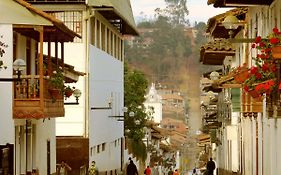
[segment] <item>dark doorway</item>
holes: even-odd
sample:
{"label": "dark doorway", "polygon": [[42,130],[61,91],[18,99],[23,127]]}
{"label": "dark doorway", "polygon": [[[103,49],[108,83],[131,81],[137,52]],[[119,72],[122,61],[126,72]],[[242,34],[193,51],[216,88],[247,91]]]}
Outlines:
{"label": "dark doorway", "polygon": [[4,145],[0,145],[0,175],[8,175],[13,174],[13,157],[14,145],[12,144],[8,144]]}
{"label": "dark doorway", "polygon": [[50,175],[50,140],[47,140],[47,175]]}

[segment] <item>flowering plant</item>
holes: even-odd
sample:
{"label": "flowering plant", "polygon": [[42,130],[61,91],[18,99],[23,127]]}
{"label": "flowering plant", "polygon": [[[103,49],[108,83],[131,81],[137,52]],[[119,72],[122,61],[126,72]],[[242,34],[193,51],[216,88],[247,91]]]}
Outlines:
{"label": "flowering plant", "polygon": [[59,68],[55,71],[54,70],[49,80],[49,85],[50,83],[51,88],[58,89],[60,89],[62,92],[64,89],[64,75],[61,67]]}
{"label": "flowering plant", "polygon": [[64,91],[65,98],[66,97],[70,97],[74,91],[75,89],[74,85],[73,87],[72,87],[68,85],[69,86],[65,86]]}
{"label": "flowering plant", "polygon": [[[6,48],[9,46],[7,45],[1,41],[0,42],[0,57],[4,57],[3,56],[5,52],[5,48]],[[0,71],[1,69],[5,69],[8,67],[4,66],[4,63],[1,59],[0,62]],[[3,36],[0,36],[0,38],[3,38]]]}
{"label": "flowering plant", "polygon": [[276,65],[273,59],[272,54],[272,49],[274,46],[281,45],[280,41],[281,39],[281,32],[279,32],[278,28],[274,27],[273,32],[268,35],[267,38],[261,38],[261,36],[256,37],[255,41],[252,45],[251,47],[256,50],[256,57],[251,58],[255,63],[256,64],[252,66],[249,71],[249,77],[244,83],[244,87],[245,91],[249,92],[251,90],[255,90],[261,94],[262,93],[271,93],[273,89],[274,89],[276,84],[274,80],[276,76],[275,74],[277,70]]}

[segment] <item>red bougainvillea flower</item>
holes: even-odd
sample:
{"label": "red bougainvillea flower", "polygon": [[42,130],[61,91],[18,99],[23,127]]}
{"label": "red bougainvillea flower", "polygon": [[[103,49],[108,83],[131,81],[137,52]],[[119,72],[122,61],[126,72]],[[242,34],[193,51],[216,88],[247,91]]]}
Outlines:
{"label": "red bougainvillea flower", "polygon": [[256,91],[261,92],[263,91],[263,84],[260,84],[256,86],[255,89]]}
{"label": "red bougainvillea flower", "polygon": [[261,48],[266,46],[265,45],[263,42],[262,42],[260,42],[259,45]]}
{"label": "red bougainvillea flower", "polygon": [[271,86],[275,85],[275,81],[274,80],[270,80],[269,79],[268,84]]}
{"label": "red bougainvillea flower", "polygon": [[270,55],[268,54],[266,54],[264,59],[269,59],[270,57]]}
{"label": "red bougainvillea flower", "polygon": [[272,64],[271,69],[272,72],[276,72],[277,70],[276,65]]}
{"label": "red bougainvillea flower", "polygon": [[278,89],[281,89],[281,84],[280,82]]}
{"label": "red bougainvillea flower", "polygon": [[256,74],[258,72],[258,68],[254,66],[252,68],[251,66],[250,73],[252,74]]}
{"label": "red bougainvillea flower", "polygon": [[[245,85],[244,88],[245,91],[248,92],[249,92],[250,89],[249,86]],[[281,83],[280,84],[281,86]]]}
{"label": "red bougainvillea flower", "polygon": [[256,44],[252,44],[251,47],[252,48],[256,48]]}
{"label": "red bougainvillea flower", "polygon": [[264,71],[268,71],[269,69],[269,65],[266,63],[265,62],[262,66],[262,70]]}
{"label": "red bougainvillea flower", "polygon": [[266,53],[271,52],[271,48],[266,48],[265,51]]}
{"label": "red bougainvillea flower", "polygon": [[256,79],[260,80],[262,78],[262,74],[258,72],[255,74]]}
{"label": "red bougainvillea flower", "polygon": [[265,54],[264,53],[259,55],[260,57],[257,58],[265,59]]}
{"label": "red bougainvillea flower", "polygon": [[273,30],[274,33],[277,34],[279,33],[279,31],[277,27],[274,27]]}
{"label": "red bougainvillea flower", "polygon": [[260,43],[262,38],[260,37],[262,36],[258,36],[257,38],[256,36],[255,43]]}
{"label": "red bougainvillea flower", "polygon": [[270,41],[271,44],[278,44],[280,40],[277,38],[271,38]]}

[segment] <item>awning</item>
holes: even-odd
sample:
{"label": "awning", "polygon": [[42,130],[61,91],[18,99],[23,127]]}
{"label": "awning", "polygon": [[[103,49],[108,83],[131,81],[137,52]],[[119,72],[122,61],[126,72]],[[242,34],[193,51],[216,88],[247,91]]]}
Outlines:
{"label": "awning", "polygon": [[[65,42],[73,41],[74,37],[81,37],[81,36],[69,29],[63,22],[48,14],[34,7],[28,3],[22,0],[0,0],[0,5],[1,15],[0,20],[2,24],[2,17],[6,19],[5,21],[9,23],[14,25],[13,27],[15,31],[35,39],[38,41],[39,39],[39,34],[37,30],[33,26],[43,26],[44,34],[44,42],[52,41],[56,41]],[[11,12],[3,13],[8,10]],[[10,13],[12,17],[9,17]],[[10,2],[11,3],[7,3],[7,1]],[[3,12],[2,10],[3,7]]]}
{"label": "awning", "polygon": [[201,46],[200,55],[200,62],[207,65],[223,65],[223,62],[226,56],[233,56],[235,55],[235,51],[232,47],[232,44],[230,43],[224,39],[215,39],[215,40],[206,44]]}
{"label": "awning", "polygon": [[0,20],[2,24],[15,24],[34,25],[40,25],[51,26],[53,25],[52,22],[38,14],[34,13],[34,12],[29,10],[25,8],[19,3],[17,1],[11,0],[1,0],[0,3]]}
{"label": "awning", "polygon": [[[112,24],[118,28],[122,34],[137,35],[139,35],[136,26],[133,16],[130,0],[89,0],[88,5],[91,6],[105,17],[108,21],[112,22]],[[118,24],[116,23],[120,18],[121,20]]]}

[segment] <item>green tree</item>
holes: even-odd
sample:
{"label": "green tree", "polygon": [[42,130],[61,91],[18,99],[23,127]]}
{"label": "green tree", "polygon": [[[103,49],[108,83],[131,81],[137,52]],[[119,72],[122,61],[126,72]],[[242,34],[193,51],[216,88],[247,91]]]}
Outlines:
{"label": "green tree", "polygon": [[162,9],[158,8],[155,10],[158,16],[164,16],[168,18],[170,22],[174,25],[182,25],[189,26],[189,21],[187,18],[189,12],[187,8],[187,0],[165,0],[166,4],[167,4],[166,8]]}
{"label": "green tree", "polygon": [[[144,129],[146,121],[148,118],[147,113],[146,115],[144,104],[146,91],[148,87],[148,82],[143,73],[139,71],[135,70],[130,70],[127,63],[125,63],[124,70],[124,82],[125,80],[124,89],[125,105],[128,109],[128,112],[124,114],[125,135],[128,137],[130,145],[134,155],[143,160],[147,159],[146,158],[146,148],[142,140],[144,137]],[[134,112],[134,116],[128,115],[132,112]],[[138,121],[139,123],[135,122]]]}

